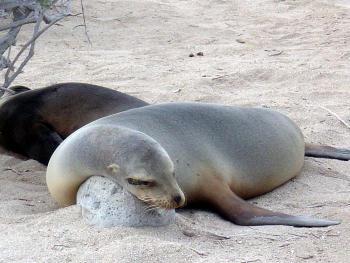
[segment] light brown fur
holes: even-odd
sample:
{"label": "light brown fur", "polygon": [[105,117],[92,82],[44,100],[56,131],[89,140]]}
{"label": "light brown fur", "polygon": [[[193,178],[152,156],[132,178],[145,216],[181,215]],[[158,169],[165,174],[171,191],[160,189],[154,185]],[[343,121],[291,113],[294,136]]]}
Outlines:
{"label": "light brown fur", "polygon": [[[78,169],[69,174],[69,178],[83,171],[84,179],[94,172],[86,172],[86,168],[94,164],[95,173],[101,173],[101,169],[96,169],[101,163],[116,162],[121,166],[129,167],[128,172],[115,175],[122,186],[129,187],[125,178],[133,177],[136,171],[141,182],[151,176],[155,184],[144,189],[154,204],[164,206],[163,197],[167,200],[167,208],[170,203],[174,209],[183,201],[179,199],[184,195],[186,199],[186,205],[203,205],[215,211],[232,222],[243,225],[284,225],[314,227],[329,226],[340,222],[284,214],[257,207],[243,200],[269,192],[299,174],[304,162],[305,146],[303,136],[299,128],[287,117],[274,111],[264,109],[232,107],[198,103],[171,103],[167,104],[154,105],[128,111],[97,120],[70,136],[55,153],[49,165],[47,177],[52,179],[49,187],[57,194],[58,200],[61,192],[54,183],[62,176],[60,171],[65,167],[75,166],[80,163]],[[143,194],[133,186],[127,189],[142,200]],[[97,141],[86,148],[86,143],[92,135]],[[146,158],[141,156],[147,151],[155,152]],[[173,169],[159,169],[165,165]],[[70,164],[73,156],[74,164]],[[67,187],[71,186],[67,179]],[[137,143],[145,141],[150,143]],[[81,153],[83,147],[85,154]]]}

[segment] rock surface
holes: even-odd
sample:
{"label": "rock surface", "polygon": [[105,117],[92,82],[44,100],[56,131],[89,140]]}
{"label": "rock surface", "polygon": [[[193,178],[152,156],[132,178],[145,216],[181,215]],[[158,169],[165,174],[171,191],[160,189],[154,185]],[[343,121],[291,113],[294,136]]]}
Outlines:
{"label": "rock surface", "polygon": [[77,196],[77,204],[81,206],[83,218],[90,224],[101,227],[124,226],[159,226],[171,224],[175,219],[175,210],[155,209],[156,210],[147,211],[147,205],[128,192],[124,190],[121,186],[107,178],[99,176],[92,176],[80,186]]}

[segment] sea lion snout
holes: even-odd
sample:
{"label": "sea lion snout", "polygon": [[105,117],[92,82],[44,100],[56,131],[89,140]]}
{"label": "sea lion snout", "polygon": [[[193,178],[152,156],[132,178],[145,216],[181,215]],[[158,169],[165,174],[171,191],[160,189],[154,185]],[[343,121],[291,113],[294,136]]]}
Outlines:
{"label": "sea lion snout", "polygon": [[176,208],[182,207],[185,203],[185,198],[183,193],[179,194],[177,194],[173,196],[173,201],[175,205],[175,209]]}

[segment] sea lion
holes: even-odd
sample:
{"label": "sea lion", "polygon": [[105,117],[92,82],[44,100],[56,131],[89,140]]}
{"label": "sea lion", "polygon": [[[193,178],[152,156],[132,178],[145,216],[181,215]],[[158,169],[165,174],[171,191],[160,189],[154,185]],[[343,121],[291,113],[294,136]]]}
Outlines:
{"label": "sea lion", "polygon": [[79,128],[92,121],[105,116],[130,109],[148,105],[148,103],[129,95],[110,89],[94,85],[82,83],[62,83],[39,89],[32,90],[23,86],[16,86],[9,88],[17,94],[4,93],[0,101],[0,144],[7,149],[36,160],[46,165],[55,149],[66,137]]}
{"label": "sea lion", "polygon": [[[57,149],[50,160],[46,174],[48,189],[60,206],[75,204],[77,190],[82,182],[92,175],[109,176],[138,198],[153,206],[167,208],[176,208],[185,205],[203,205],[208,206],[233,223],[241,225],[287,225],[303,227],[320,227],[334,225],[340,223],[336,221],[289,215],[262,209],[243,200],[269,192],[299,174],[304,163],[305,145],[301,131],[288,117],[275,111],[259,108],[234,107],[200,103],[169,103],[138,108],[96,120],[72,134]],[[307,151],[312,148],[311,154],[320,157],[340,157],[344,160],[350,160],[350,150],[308,146]]]}

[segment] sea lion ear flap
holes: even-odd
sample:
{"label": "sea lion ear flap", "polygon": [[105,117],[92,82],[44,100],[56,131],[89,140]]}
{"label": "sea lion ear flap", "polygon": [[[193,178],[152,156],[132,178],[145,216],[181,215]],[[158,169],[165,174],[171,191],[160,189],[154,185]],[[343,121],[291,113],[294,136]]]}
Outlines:
{"label": "sea lion ear flap", "polygon": [[21,93],[22,92],[31,90],[31,89],[25,86],[21,86],[20,85],[16,86],[13,86],[8,89],[11,90],[15,92],[15,94]]}
{"label": "sea lion ear flap", "polygon": [[107,171],[113,174],[117,174],[120,169],[119,165],[115,163],[113,163],[108,166],[107,167]]}
{"label": "sea lion ear flap", "polygon": [[19,93],[21,93],[25,91],[31,90],[30,88],[23,86],[13,86],[8,88],[9,92],[3,91],[0,93],[0,97],[3,98],[15,95]]}

